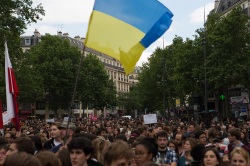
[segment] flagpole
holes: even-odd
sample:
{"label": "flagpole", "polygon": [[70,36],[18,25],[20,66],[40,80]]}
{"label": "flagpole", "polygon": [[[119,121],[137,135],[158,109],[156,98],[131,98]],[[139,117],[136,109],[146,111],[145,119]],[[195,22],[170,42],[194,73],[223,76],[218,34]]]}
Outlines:
{"label": "flagpole", "polygon": [[[72,96],[70,108],[68,112],[68,118],[66,132],[66,136],[68,135],[69,124],[71,120],[72,115],[74,110],[74,102],[76,91],[79,78],[80,71],[84,55],[85,49],[86,47],[84,43],[83,45],[83,55],[81,55],[80,60],[79,67],[78,65],[77,75],[75,81],[74,88]],[[64,146],[66,142],[66,137],[64,139]]]}
{"label": "flagpole", "polygon": [[2,104],[2,100],[0,100],[0,115],[1,113],[0,118],[0,130],[2,134],[3,137],[4,135],[4,131],[3,118],[3,111]]}

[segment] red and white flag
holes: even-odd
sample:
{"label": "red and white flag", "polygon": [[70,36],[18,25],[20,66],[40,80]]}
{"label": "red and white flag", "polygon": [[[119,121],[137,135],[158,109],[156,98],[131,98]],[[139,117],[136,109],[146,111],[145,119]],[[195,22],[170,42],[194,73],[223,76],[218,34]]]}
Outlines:
{"label": "red and white flag", "polygon": [[20,128],[20,126],[18,114],[18,110],[17,97],[19,93],[18,87],[16,81],[10,60],[8,51],[7,42],[5,42],[5,71],[6,89],[6,94],[7,110],[8,118],[12,120],[15,124],[16,125],[16,129],[19,130]]}

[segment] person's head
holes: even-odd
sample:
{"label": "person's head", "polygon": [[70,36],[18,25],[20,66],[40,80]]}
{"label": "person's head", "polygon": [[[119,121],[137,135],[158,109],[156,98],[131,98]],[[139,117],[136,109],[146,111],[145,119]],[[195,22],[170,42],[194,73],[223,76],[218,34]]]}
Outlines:
{"label": "person's head", "polygon": [[231,161],[232,164],[236,166],[248,166],[250,165],[250,161],[249,154],[247,151],[242,148],[238,147],[236,147],[231,153],[230,155]]}
{"label": "person's head", "polygon": [[241,136],[241,134],[239,130],[235,128],[231,129],[230,129],[228,133],[228,138],[230,143],[232,143],[238,140],[240,140]]}
{"label": "person's head", "polygon": [[11,143],[9,148],[6,154],[8,156],[12,155],[18,152],[24,152],[28,153],[32,155],[34,155],[35,151],[35,147],[33,142],[30,138],[26,137],[21,137],[16,139],[12,142],[14,143]]}
{"label": "person's head", "polygon": [[175,154],[179,154],[179,151],[178,146],[176,141],[172,140],[171,139],[168,143],[168,145],[167,145],[170,150],[173,150],[177,153]]}
{"label": "person's head", "polygon": [[42,142],[40,137],[38,136],[29,136],[29,137],[33,142],[35,146],[35,151],[37,152],[41,151],[43,147],[42,146]]}
{"label": "person's head", "polygon": [[130,165],[132,157],[132,151],[129,146],[127,142],[120,140],[118,140],[109,145],[109,147],[105,150],[104,157],[104,166],[113,166],[122,165],[126,166]]}
{"label": "person's head", "polygon": [[107,133],[108,133],[106,129],[107,128],[100,127],[102,128],[99,128],[96,134],[96,135],[101,136],[105,138],[106,138]]}
{"label": "person's head", "polygon": [[177,132],[174,138],[174,139],[177,143],[179,147],[182,146],[182,143],[184,140],[185,139],[182,133],[180,132],[178,132],[178,134]]}
{"label": "person's head", "polygon": [[206,145],[207,143],[206,133],[202,131],[199,131],[195,133],[195,138],[199,144],[201,144]]}
{"label": "person's head", "polygon": [[17,131],[15,127],[12,127],[11,130],[11,134],[12,132],[15,136],[17,132]]}
{"label": "person's head", "polygon": [[[76,127],[73,123],[69,123],[68,127],[68,131],[67,135],[72,138],[76,129]],[[64,138],[65,138],[67,130],[67,123],[65,122],[61,124],[59,128],[61,132],[61,137]]]}
{"label": "person's head", "polygon": [[28,130],[26,126],[22,126],[20,130],[21,130],[21,133],[26,135]]}
{"label": "person's head", "polygon": [[203,150],[202,160],[202,164],[200,165],[205,166],[216,166],[221,164],[222,162],[222,160],[217,149],[213,148],[205,148],[204,152]]}
{"label": "person's head", "polygon": [[167,131],[161,130],[163,131],[159,131],[156,136],[157,143],[158,145],[158,149],[163,151],[164,150],[168,149],[167,148],[168,140],[168,136],[166,132]]}
{"label": "person's head", "polygon": [[22,152],[18,152],[12,155],[7,157],[3,165],[4,166],[41,166],[41,165],[38,159],[34,156],[28,153]]}
{"label": "person's head", "polygon": [[191,149],[198,144],[196,140],[193,138],[187,138],[184,142],[184,148],[185,152],[191,152]]}
{"label": "person's head", "polygon": [[86,164],[87,164],[88,159],[90,158],[93,151],[93,148],[90,140],[86,138],[82,137],[76,137],[71,140],[68,145],[68,149],[70,153],[71,162],[72,166],[80,166]]}
{"label": "person's head", "polygon": [[101,137],[99,137],[97,138],[92,141],[92,145],[94,149],[93,153],[93,157],[97,159],[98,162],[103,163],[103,154],[105,149],[106,151],[106,147],[107,148],[109,144],[108,141],[107,141]]}
{"label": "person's head", "polygon": [[4,162],[7,156],[6,155],[7,150],[8,152],[9,146],[10,145],[6,144],[1,146],[0,147],[0,164],[1,166]]}
{"label": "person's head", "polygon": [[4,136],[6,140],[10,143],[15,139],[15,138],[14,134],[10,132],[6,132]]}
{"label": "person's head", "polygon": [[42,166],[50,166],[48,165],[55,166],[61,166],[61,162],[60,161],[54,153],[49,151],[44,151],[37,153],[35,156],[39,161],[41,165]]}
{"label": "person's head", "polygon": [[70,154],[67,148],[65,148],[61,149],[59,152],[58,150],[57,156],[59,159],[62,165],[63,166],[71,166],[71,163]]}
{"label": "person's head", "polygon": [[203,152],[205,148],[206,147],[202,144],[197,144],[199,145],[194,146],[191,151],[190,153],[194,161],[200,161],[201,163],[202,157]]}
{"label": "person's head", "polygon": [[193,133],[195,129],[195,126],[192,122],[190,125],[189,123],[188,130],[188,131]]}
{"label": "person's head", "polygon": [[50,126],[50,130],[51,138],[52,138],[56,139],[61,138],[61,130],[59,129],[61,124],[59,123],[55,123]]}
{"label": "person's head", "polygon": [[145,137],[139,141],[135,147],[135,160],[137,165],[140,166],[144,163],[146,162],[153,161],[153,160],[156,156],[158,151],[157,143],[156,143],[154,138],[149,137]]}

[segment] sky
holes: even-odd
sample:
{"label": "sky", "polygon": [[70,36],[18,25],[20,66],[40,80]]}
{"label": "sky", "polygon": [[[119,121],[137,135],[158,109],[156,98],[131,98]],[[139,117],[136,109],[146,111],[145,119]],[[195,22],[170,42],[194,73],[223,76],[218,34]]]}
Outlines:
{"label": "sky", "polygon": [[[42,20],[37,22],[38,23],[28,25],[27,29],[23,35],[32,35],[36,28],[40,33],[42,35],[48,33],[52,35],[56,35],[58,30],[63,32],[61,33],[68,33],[71,38],[76,36],[85,37],[87,32],[89,18],[93,8],[94,0],[33,0],[34,6],[41,3],[44,8],[45,12],[45,16],[42,17]],[[164,35],[148,47],[143,53],[136,65],[141,66],[142,63],[147,62],[147,60],[157,47],[163,48],[163,44],[165,46],[170,45],[172,41],[176,35],[181,37],[184,39],[188,38],[193,39],[196,30],[203,27],[204,21],[204,7],[206,15],[214,8],[214,0],[158,0],[163,4],[171,11],[174,15],[172,19],[173,21],[171,27],[166,31]]]}

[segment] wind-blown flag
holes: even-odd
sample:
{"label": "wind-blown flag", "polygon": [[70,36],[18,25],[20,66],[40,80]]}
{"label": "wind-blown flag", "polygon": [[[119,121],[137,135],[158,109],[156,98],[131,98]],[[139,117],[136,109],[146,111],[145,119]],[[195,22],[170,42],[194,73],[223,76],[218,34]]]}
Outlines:
{"label": "wind-blown flag", "polygon": [[10,60],[8,50],[7,44],[5,41],[5,70],[6,88],[6,94],[7,110],[8,118],[13,120],[12,121],[16,124],[16,129],[19,130],[20,128],[20,126],[18,114],[18,110],[17,97],[19,93],[18,87],[16,81]]}
{"label": "wind-blown flag", "polygon": [[141,55],[143,51],[161,36],[165,33],[165,31],[171,26],[173,16],[172,12],[157,0],[95,0],[94,6],[89,23],[89,25],[85,43],[86,46],[101,52],[110,56],[120,61],[122,64],[127,75],[133,71],[135,66]]}

